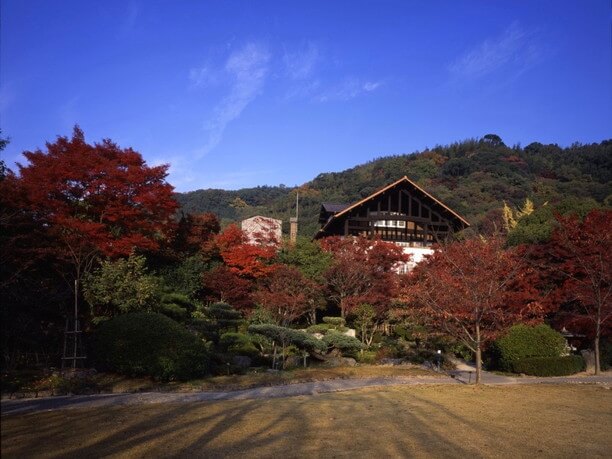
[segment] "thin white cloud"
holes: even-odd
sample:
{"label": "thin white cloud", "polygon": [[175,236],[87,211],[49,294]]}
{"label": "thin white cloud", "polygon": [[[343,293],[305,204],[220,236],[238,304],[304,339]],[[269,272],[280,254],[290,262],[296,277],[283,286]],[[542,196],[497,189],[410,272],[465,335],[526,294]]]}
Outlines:
{"label": "thin white cloud", "polygon": [[[239,117],[243,111],[262,91],[269,69],[270,54],[265,46],[255,43],[249,43],[240,49],[230,54],[221,72],[224,77],[229,80],[229,89],[227,94],[215,108],[212,119],[206,124],[205,128],[208,134],[208,139],[205,145],[197,151],[197,156],[201,157],[207,154],[221,142],[224,132],[228,124]],[[192,79],[205,78],[206,72],[194,73]]]}
{"label": "thin white cloud", "polygon": [[347,101],[362,95],[376,90],[382,85],[382,81],[366,81],[353,77],[345,79],[341,82],[322,92],[315,96],[315,100],[319,102],[340,101]]}
{"label": "thin white cloud", "polygon": [[218,82],[218,73],[214,71],[208,66],[202,66],[204,67],[190,69],[189,74],[189,79],[194,87],[204,87],[209,86]]}
{"label": "thin white cloud", "polygon": [[306,46],[301,49],[291,52],[285,51],[283,59],[286,75],[290,78],[296,80],[303,80],[309,78],[312,74],[316,65],[319,60],[319,50],[317,46],[310,41]]}
{"label": "thin white cloud", "polygon": [[488,39],[461,56],[449,66],[449,70],[454,77],[471,80],[480,78],[503,68],[513,67],[513,72],[522,72],[536,61],[540,54],[539,48],[534,42],[532,32],[525,31],[515,22],[510,25],[500,36],[494,39]]}

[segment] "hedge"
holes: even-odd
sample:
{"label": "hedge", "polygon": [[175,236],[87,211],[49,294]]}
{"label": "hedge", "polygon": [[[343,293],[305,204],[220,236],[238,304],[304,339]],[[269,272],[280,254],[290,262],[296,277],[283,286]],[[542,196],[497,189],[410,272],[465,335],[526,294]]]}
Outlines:
{"label": "hedge", "polygon": [[585,370],[585,362],[581,355],[571,355],[560,357],[537,357],[521,359],[513,362],[512,368],[514,373],[520,373],[535,376],[565,376],[577,373]]}
{"label": "hedge", "polygon": [[547,325],[542,324],[534,327],[520,324],[512,327],[507,331],[505,335],[496,340],[491,346],[490,353],[493,360],[493,366],[503,371],[512,371],[513,363],[519,360],[536,357],[560,357],[565,351],[566,343],[564,337]]}
{"label": "hedge", "polygon": [[118,316],[103,323],[94,334],[92,342],[94,359],[99,369],[110,370],[130,376],[150,376],[164,381],[176,379],[183,380],[207,374],[209,369],[209,351],[203,342],[178,323],[162,314],[156,313],[131,313]]}

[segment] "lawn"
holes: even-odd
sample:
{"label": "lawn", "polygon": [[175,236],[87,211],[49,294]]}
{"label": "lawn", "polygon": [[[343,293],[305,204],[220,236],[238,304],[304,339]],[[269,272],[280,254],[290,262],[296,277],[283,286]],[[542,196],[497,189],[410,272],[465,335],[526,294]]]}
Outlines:
{"label": "lawn", "polygon": [[392,387],[278,399],[133,406],[115,407],[102,410],[76,409],[2,417],[2,457],[62,457],[66,456],[155,457],[169,456],[190,457],[465,457],[609,457],[612,445],[612,392],[605,387],[580,385],[538,386],[393,386]]}

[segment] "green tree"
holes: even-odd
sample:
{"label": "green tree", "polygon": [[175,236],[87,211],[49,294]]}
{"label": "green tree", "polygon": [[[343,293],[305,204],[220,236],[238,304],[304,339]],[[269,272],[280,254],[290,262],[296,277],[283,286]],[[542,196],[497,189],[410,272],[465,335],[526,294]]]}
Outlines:
{"label": "green tree", "polygon": [[105,320],[116,315],[130,312],[151,311],[159,309],[161,300],[160,295],[160,284],[159,279],[152,275],[147,273],[145,256],[132,254],[127,258],[112,261],[108,260],[103,262],[100,267],[85,277],[83,288],[85,299],[92,307],[92,313],[95,322]]}
{"label": "green tree", "polygon": [[362,303],[353,310],[351,314],[353,317],[353,323],[359,334],[361,341],[365,346],[369,347],[373,340],[374,335],[379,325],[376,312],[373,306],[366,303]]}

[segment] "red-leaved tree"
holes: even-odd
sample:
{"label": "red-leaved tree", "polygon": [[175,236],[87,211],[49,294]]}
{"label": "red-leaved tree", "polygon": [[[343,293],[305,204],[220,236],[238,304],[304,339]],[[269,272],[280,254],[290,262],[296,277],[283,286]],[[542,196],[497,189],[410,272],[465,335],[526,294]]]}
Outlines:
{"label": "red-leaved tree", "polygon": [[173,189],[165,180],[167,173],[167,165],[152,167],[147,166],[141,155],[130,148],[122,149],[110,140],[104,140],[100,143],[88,144],[81,129],[75,126],[72,138],[60,137],[53,143],[46,143],[46,151],[39,150],[23,152],[28,164],[19,165],[18,184],[24,195],[23,208],[33,215],[37,225],[44,230],[54,243],[47,249],[52,250],[56,258],[69,262],[73,268],[73,277],[79,281],[90,268],[98,256],[116,257],[130,254],[135,249],[156,250],[161,242],[171,231],[174,224],[172,218],[178,206],[172,195]]}
{"label": "red-leaved tree", "polygon": [[543,248],[548,257],[554,256],[558,263],[546,267],[546,271],[556,278],[560,275],[562,282],[557,283],[557,298],[568,303],[569,308],[566,312],[568,324],[583,328],[593,339],[595,358],[595,373],[599,374],[601,368],[600,359],[600,339],[611,334],[612,300],[612,210],[592,210],[581,222],[577,216],[557,216],[558,225],[553,232],[550,242]]}
{"label": "red-leaved tree", "polygon": [[475,238],[468,240],[443,244],[437,247],[434,253],[418,265],[412,273],[410,285],[404,293],[405,301],[420,309],[421,317],[426,317],[433,326],[463,342],[476,355],[476,384],[481,382],[482,351],[485,344],[514,323],[536,321],[545,313],[538,291],[531,286],[532,270],[514,250],[505,250],[501,238],[484,239]]}
{"label": "red-leaved tree", "polygon": [[253,295],[254,300],[263,307],[270,311],[280,325],[286,326],[308,313],[317,304],[316,300],[319,290],[314,282],[305,277],[298,269],[284,264],[277,264],[269,275],[261,280],[259,289]]}
{"label": "red-leaved tree", "polygon": [[328,237],[321,241],[321,247],[332,254],[332,262],[324,275],[331,298],[335,300],[341,310],[341,316],[345,317],[355,307],[361,303],[368,303],[376,306],[381,313],[396,296],[396,291],[398,275],[394,269],[401,263],[408,261],[409,256],[403,253],[402,248],[394,244],[375,239],[374,240],[363,237]]}
{"label": "red-leaved tree", "polygon": [[237,274],[233,272],[225,265],[221,265],[203,274],[203,285],[206,291],[206,300],[213,302],[221,302],[229,304],[236,309],[243,311],[249,310],[252,306],[251,293],[253,281],[241,277]]}
{"label": "red-leaved tree", "polygon": [[254,279],[266,276],[274,270],[270,262],[276,257],[277,250],[276,246],[268,243],[267,239],[249,241],[244,232],[234,224],[225,228],[216,238],[216,242],[221,256],[224,262],[228,267],[230,271],[242,277]]}

